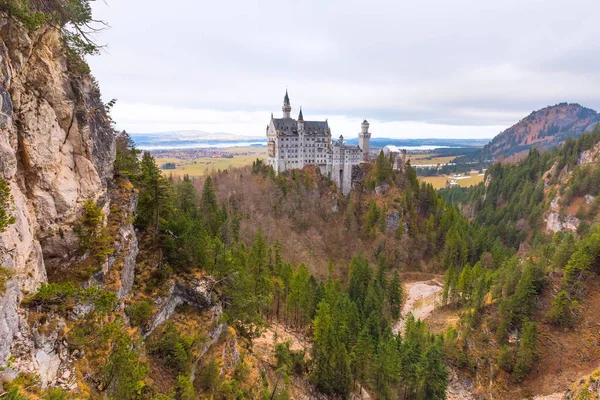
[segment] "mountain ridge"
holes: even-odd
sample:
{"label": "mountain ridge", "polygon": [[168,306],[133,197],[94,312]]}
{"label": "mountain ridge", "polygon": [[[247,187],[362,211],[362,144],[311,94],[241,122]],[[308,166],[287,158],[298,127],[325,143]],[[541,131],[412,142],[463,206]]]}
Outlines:
{"label": "mountain ridge", "polygon": [[582,106],[577,103],[568,103],[564,102],[552,106],[548,106],[533,112],[496,136],[478,152],[470,156],[461,158],[456,161],[510,161],[522,158],[531,148],[535,147],[541,150],[548,150],[564,142],[567,137],[577,137],[590,130],[600,121],[600,116],[595,110]]}

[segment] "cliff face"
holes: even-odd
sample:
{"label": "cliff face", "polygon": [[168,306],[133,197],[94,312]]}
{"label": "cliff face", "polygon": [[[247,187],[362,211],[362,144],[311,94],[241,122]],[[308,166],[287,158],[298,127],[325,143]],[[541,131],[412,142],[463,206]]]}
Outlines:
{"label": "cliff face", "polygon": [[[77,246],[77,238],[73,230],[84,201],[91,199],[107,204],[110,200],[107,191],[112,179],[115,148],[113,132],[97,87],[90,75],[80,75],[70,70],[59,32],[47,26],[31,33],[18,22],[0,12],[0,177],[9,184],[13,198],[13,214],[16,220],[0,237],[0,265],[11,271],[11,278],[0,298],[0,367],[5,367],[5,374],[15,373],[17,369],[35,370],[48,380],[54,378],[60,362],[60,353],[53,344],[33,333],[26,320],[26,312],[18,306],[25,296],[38,288],[40,284],[47,281],[47,274],[65,265]],[[125,227],[119,240],[128,242],[123,249],[138,248],[131,240],[132,229]],[[131,275],[131,255],[123,254],[127,274]],[[124,284],[130,288],[129,277]],[[136,207],[133,199],[131,207]]]}

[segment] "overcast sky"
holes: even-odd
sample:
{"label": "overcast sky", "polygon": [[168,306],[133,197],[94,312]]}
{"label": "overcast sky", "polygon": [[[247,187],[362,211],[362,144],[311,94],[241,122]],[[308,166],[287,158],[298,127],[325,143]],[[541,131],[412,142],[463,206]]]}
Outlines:
{"label": "overcast sky", "polygon": [[107,21],[112,28],[97,35],[97,41],[108,46],[103,54],[89,59],[93,74],[98,78],[105,100],[119,99],[112,113],[119,127],[134,133],[182,130],[199,130],[263,136],[272,111],[278,117],[287,85],[295,118],[301,105],[306,120],[328,118],[334,135],[358,133],[363,118],[369,119],[374,137],[491,137],[536,109],[562,102],[576,102],[594,109],[600,109],[600,0],[307,0],[290,2],[265,0],[206,1],[190,0],[108,0],[94,2],[95,17]]}

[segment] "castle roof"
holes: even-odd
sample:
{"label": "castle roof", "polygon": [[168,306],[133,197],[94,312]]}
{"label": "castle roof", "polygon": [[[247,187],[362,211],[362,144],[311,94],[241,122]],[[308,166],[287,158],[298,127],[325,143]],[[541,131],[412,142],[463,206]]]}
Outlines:
{"label": "castle roof", "polygon": [[290,102],[287,89],[286,90],[286,91],[284,99],[284,105],[290,105]]}
{"label": "castle roof", "polygon": [[[275,130],[280,131],[284,135],[298,135],[298,125],[297,121],[291,118],[274,118],[273,123]],[[325,136],[329,134],[329,127],[327,121],[304,121],[304,129],[306,134],[311,135],[323,135]]]}
{"label": "castle roof", "polygon": [[298,117],[298,121],[304,121],[303,119],[302,108],[300,108],[299,116]]}
{"label": "castle roof", "polygon": [[400,153],[401,150],[396,146],[394,145],[387,145],[384,147],[384,151],[386,148],[389,152],[396,153]]}

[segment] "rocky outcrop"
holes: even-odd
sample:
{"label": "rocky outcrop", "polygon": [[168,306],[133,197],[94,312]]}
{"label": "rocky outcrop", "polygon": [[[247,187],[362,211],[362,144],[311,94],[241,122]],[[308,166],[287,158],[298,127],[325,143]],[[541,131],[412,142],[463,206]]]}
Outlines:
{"label": "rocky outcrop", "polygon": [[[34,372],[47,382],[60,378],[62,361],[56,337],[39,335],[31,330],[19,305],[24,297],[38,288],[41,283],[47,281],[47,271],[66,262],[76,248],[77,239],[72,227],[79,217],[83,203],[89,199],[105,199],[108,184],[112,177],[115,148],[113,131],[101,100],[98,87],[91,77],[73,72],[64,51],[60,32],[54,27],[44,26],[33,33],[5,14],[0,13],[0,177],[9,184],[14,201],[12,212],[16,220],[0,237],[0,265],[11,271],[12,278],[0,298],[0,367],[8,375],[14,372],[13,366]],[[6,365],[10,355],[17,359]],[[31,351],[23,351],[24,347],[31,346]]]}
{"label": "rocky outcrop", "polygon": [[31,373],[37,375],[42,389],[50,385],[61,387],[67,390],[73,389],[76,385],[75,380],[75,374],[72,363],[72,355],[69,351],[68,345],[63,336],[66,326],[65,320],[57,316],[47,315],[48,320],[44,323],[35,322],[28,318],[29,311],[19,309],[19,316],[21,321],[26,321],[30,323],[21,323],[18,332],[15,336],[11,350],[11,354],[14,360],[11,364],[6,377],[13,378],[19,372]]}
{"label": "rocky outcrop", "polygon": [[576,232],[580,224],[580,220],[574,216],[570,215],[564,216],[566,217],[561,217],[559,213],[555,212],[550,212],[546,218],[546,227],[547,231],[554,233],[561,231],[565,231]]}
{"label": "rocky outcrop", "polygon": [[389,231],[395,231],[397,230],[401,220],[399,211],[395,211],[386,217],[386,230]]}
{"label": "rocky outcrop", "polygon": [[221,304],[213,298],[212,289],[215,283],[214,278],[206,276],[200,278],[184,279],[180,279],[172,283],[166,296],[155,299],[155,306],[158,311],[156,312],[148,326],[143,329],[143,336],[147,337],[160,325],[169,319],[173,314],[177,306],[185,303],[202,310],[203,309],[212,309],[214,315],[221,315]]}
{"label": "rocky outcrop", "polygon": [[559,197],[555,196],[552,200],[550,204],[550,212],[545,216],[546,229],[548,232],[555,233],[561,231],[567,231],[576,232],[580,224],[580,220],[574,216],[570,215],[565,216],[561,216],[560,211]]}
{"label": "rocky outcrop", "polygon": [[127,180],[119,178],[109,192],[110,208],[108,219],[108,226],[114,238],[113,252],[108,258],[102,269],[94,275],[94,280],[108,289],[115,292],[120,300],[130,293],[134,283],[136,260],[139,250],[137,237],[133,224],[134,216],[137,205],[138,195],[132,184]]}
{"label": "rocky outcrop", "polygon": [[376,186],[375,189],[375,193],[379,196],[383,196],[389,190],[390,186],[389,184],[385,183],[381,183],[381,184]]}

